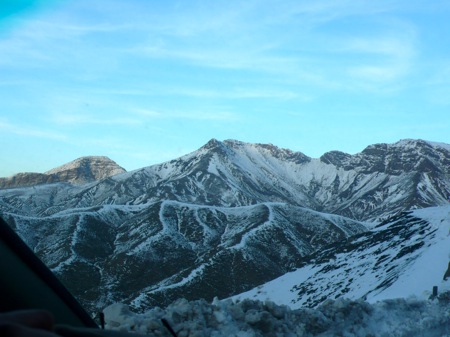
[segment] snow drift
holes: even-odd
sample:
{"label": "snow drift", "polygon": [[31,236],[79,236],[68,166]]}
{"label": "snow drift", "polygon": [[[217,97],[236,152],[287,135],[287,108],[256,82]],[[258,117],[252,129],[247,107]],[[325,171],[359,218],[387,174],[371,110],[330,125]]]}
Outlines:
{"label": "snow drift", "polygon": [[231,300],[220,301],[216,300],[210,304],[203,300],[191,301],[181,299],[170,305],[166,309],[154,308],[142,314],[132,313],[126,305],[115,303],[104,310],[108,329],[131,332],[152,336],[171,336],[168,330],[163,326],[161,319],[167,320],[179,337],[209,336],[214,337],[236,336],[241,337],[277,336],[290,337],[310,337],[314,336],[329,337],[335,336],[356,337],[364,336],[391,337],[413,337],[417,336],[436,337],[450,336],[450,297],[444,294],[439,298],[429,301],[419,300],[414,298],[387,300],[372,304],[361,300],[353,301],[347,299],[329,300],[316,309],[302,309],[292,310],[285,306],[280,306],[268,301],[245,300],[236,303]]}

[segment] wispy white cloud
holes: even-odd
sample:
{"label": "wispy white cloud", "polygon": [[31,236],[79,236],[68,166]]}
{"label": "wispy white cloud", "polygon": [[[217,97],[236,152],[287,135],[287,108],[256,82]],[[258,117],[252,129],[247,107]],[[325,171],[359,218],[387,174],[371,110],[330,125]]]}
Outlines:
{"label": "wispy white cloud", "polygon": [[[407,31],[401,29],[395,25],[389,32],[375,37],[362,37],[352,38],[343,44],[343,50],[354,57],[356,63],[348,68],[349,76],[366,81],[384,83],[401,79],[412,71],[415,58],[418,53],[415,32],[412,28]],[[404,24],[399,25],[404,28]],[[358,55],[360,59],[358,62]]]}
{"label": "wispy white cloud", "polygon": [[195,120],[212,121],[233,121],[239,119],[237,115],[231,112],[225,111],[220,111],[215,109],[213,112],[209,111],[184,112],[175,113],[170,117],[176,118],[191,119]]}
{"label": "wispy white cloud", "polygon": [[120,108],[124,110],[120,113],[116,113],[107,115],[103,113],[75,113],[63,112],[53,113],[47,120],[55,125],[74,127],[86,126],[100,126],[141,127],[145,126],[148,121],[161,120],[181,120],[204,121],[234,121],[239,118],[236,114],[219,107],[211,108],[211,111],[203,110],[192,110],[192,108],[184,110],[158,110],[139,107],[128,107],[124,106]]}
{"label": "wispy white cloud", "polygon": [[[417,52],[415,31],[413,26],[404,21],[387,18],[372,20],[371,15],[387,13],[409,4],[399,1],[393,3],[386,1],[375,2],[365,1],[356,3],[352,1],[343,0],[339,1],[295,2],[277,3],[271,1],[257,2],[248,2],[245,6],[223,7],[218,19],[213,15],[208,18],[192,20],[195,10],[189,9],[187,16],[174,17],[163,24],[165,33],[156,38],[151,34],[149,40],[130,48],[127,52],[155,59],[171,60],[177,63],[235,71],[250,71],[263,73],[289,83],[311,85],[328,89],[361,89],[386,85],[404,78],[413,67],[414,56]],[[335,31],[333,26],[339,26],[339,21],[363,16],[367,18],[368,32],[365,28],[343,31]],[[181,19],[190,21],[186,24],[179,24]],[[372,31],[378,32],[375,36]]]}
{"label": "wispy white cloud", "polygon": [[238,119],[238,116],[234,113],[228,111],[224,111],[220,108],[215,108],[210,111],[188,111],[189,109],[184,111],[174,110],[157,111],[152,109],[138,108],[133,108],[129,110],[134,114],[143,118],[158,119],[181,119],[188,120],[211,121],[232,121]]}
{"label": "wispy white cloud", "polygon": [[53,114],[51,118],[52,122],[56,124],[63,125],[139,125],[143,123],[140,120],[135,118],[123,117],[111,116],[111,117],[93,114],[78,114],[66,113],[61,113],[57,114]]}
{"label": "wispy white cloud", "polygon": [[[263,1],[233,2],[215,2],[207,5],[194,2],[189,4],[169,4],[163,11],[139,10],[142,4],[134,2],[125,6],[118,3],[111,4],[115,8],[120,8],[123,18],[109,8],[105,12],[84,2],[74,8],[73,15],[58,16],[56,11],[50,20],[36,20],[27,23],[14,39],[4,41],[0,48],[6,51],[0,59],[0,63],[26,64],[31,67],[46,67],[63,72],[66,79],[87,82],[110,75],[114,72],[121,73],[120,63],[134,64],[137,57],[141,63],[147,57],[150,66],[154,59],[203,68],[220,69],[238,72],[242,70],[263,73],[281,80],[328,88],[346,87],[353,80],[371,79],[374,83],[398,78],[407,71],[406,63],[400,61],[386,65],[375,62],[357,62],[344,73],[335,70],[341,67],[336,61],[320,59],[318,55],[327,48],[321,43],[338,48],[327,53],[344,53],[343,47],[339,49],[338,44],[346,42],[339,34],[321,29],[329,23],[353,16],[387,12],[394,6],[387,1],[375,2],[365,1],[356,3],[348,0],[327,1],[289,1],[281,3],[277,1],[267,0]],[[361,38],[349,40],[346,53],[350,59],[365,50],[366,57],[379,55],[371,51],[373,39],[365,38],[361,31]],[[258,95],[284,98],[294,95],[278,90],[278,94],[259,93],[253,88],[234,92],[230,87],[227,91],[229,97],[254,97]],[[110,18],[96,22],[82,16],[82,11],[88,9],[101,16],[114,15]],[[133,38],[128,42],[121,38],[115,40],[108,37],[120,35],[125,32]],[[389,58],[395,50],[384,50],[384,55]],[[131,13],[135,19],[131,25],[129,20]],[[92,35],[96,40],[84,38]],[[219,97],[211,91],[210,96]]]}
{"label": "wispy white cloud", "polygon": [[227,90],[209,89],[197,88],[179,87],[165,88],[164,90],[172,95],[179,96],[183,96],[201,98],[210,98],[233,99],[252,99],[256,98],[265,99],[294,99],[296,98],[309,100],[307,96],[290,89],[275,86],[267,88],[259,88],[256,86],[248,87],[244,86],[231,88]]}
{"label": "wispy white cloud", "polygon": [[60,140],[58,141],[66,140],[67,136],[64,134],[50,130],[47,130],[29,126],[17,125],[9,122],[5,120],[0,120],[0,131],[3,133],[9,133],[25,137],[41,138],[53,140]]}

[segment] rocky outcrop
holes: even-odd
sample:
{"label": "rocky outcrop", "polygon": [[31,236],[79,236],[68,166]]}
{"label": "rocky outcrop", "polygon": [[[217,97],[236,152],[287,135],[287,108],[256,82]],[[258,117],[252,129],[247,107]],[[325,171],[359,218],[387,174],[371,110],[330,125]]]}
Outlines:
{"label": "rocky outcrop", "polygon": [[11,177],[4,178],[0,178],[0,189],[4,189],[22,187],[26,187],[61,182],[65,182],[78,185],[92,182],[107,178],[118,174],[126,172],[126,170],[107,157],[101,156],[89,156],[77,159],[71,162],[43,173],[34,173],[30,172],[17,174]]}
{"label": "rocky outcrop", "polygon": [[341,167],[347,170],[355,170],[361,173],[369,174],[374,173],[382,173],[397,176],[405,173],[416,172],[426,173],[437,172],[446,174],[450,174],[450,169],[449,146],[446,144],[440,144],[421,140],[407,139],[391,144],[380,143],[368,146],[362,152],[355,155],[351,155],[336,151],[332,151],[325,154],[320,158],[324,163],[331,164],[337,167]]}

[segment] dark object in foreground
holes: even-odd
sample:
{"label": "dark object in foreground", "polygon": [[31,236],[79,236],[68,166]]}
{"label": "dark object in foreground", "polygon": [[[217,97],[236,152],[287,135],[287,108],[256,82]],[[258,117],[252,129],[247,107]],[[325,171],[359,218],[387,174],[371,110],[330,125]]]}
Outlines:
{"label": "dark object in foreground", "polygon": [[0,217],[0,269],[1,273],[0,282],[0,312],[33,309],[40,309],[45,310],[53,314],[56,324],[63,324],[78,327],[99,328],[95,322],[61,283],[34,253],[8,225]]}
{"label": "dark object in foreground", "polygon": [[[61,283],[14,231],[0,217],[0,331],[0,336],[55,337],[61,336],[66,337],[121,337],[130,336],[130,334],[121,332],[100,330],[95,322]],[[132,334],[137,337],[141,335]]]}
{"label": "dark object in foreground", "polygon": [[165,327],[166,327],[173,337],[177,337],[177,335],[166,319],[162,318],[164,319],[161,319],[162,322]]}

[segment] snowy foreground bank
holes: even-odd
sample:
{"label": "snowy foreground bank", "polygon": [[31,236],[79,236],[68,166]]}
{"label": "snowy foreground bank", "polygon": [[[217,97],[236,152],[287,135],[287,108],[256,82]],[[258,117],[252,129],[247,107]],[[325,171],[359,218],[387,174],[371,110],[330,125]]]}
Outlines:
{"label": "snowy foreground bank", "polygon": [[257,336],[349,336],[388,336],[392,337],[403,336],[450,337],[450,300],[448,292],[446,298],[425,301],[411,298],[382,301],[372,304],[362,301],[353,301],[342,299],[334,301],[327,301],[316,309],[302,309],[292,310],[285,306],[279,306],[271,302],[248,300],[236,303],[230,300],[224,301],[215,301],[211,304],[202,300],[189,302],[181,299],[164,309],[155,308],[142,314],[132,313],[126,305],[115,303],[104,310],[107,329],[135,332],[140,334],[154,336],[171,336],[170,332],[161,324],[161,319],[166,319],[179,337],[213,336],[211,337],[227,336],[250,337]]}

